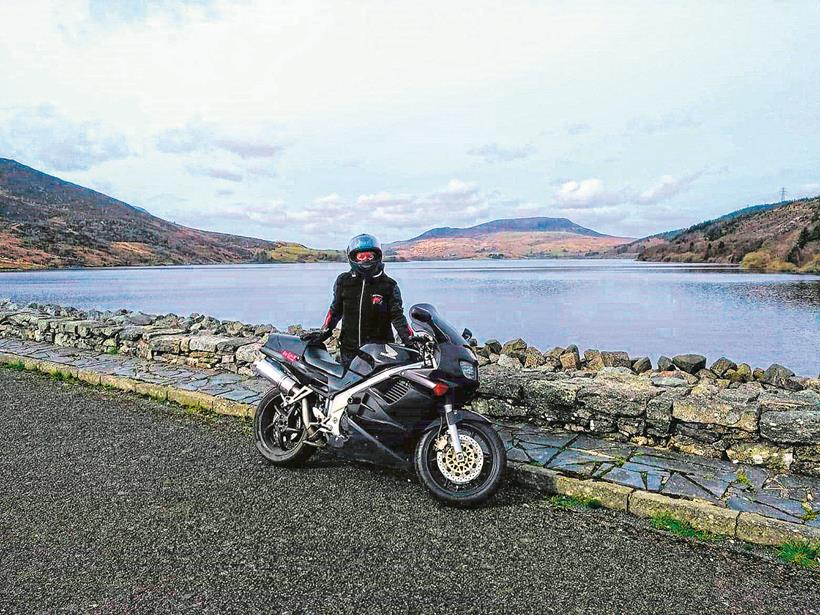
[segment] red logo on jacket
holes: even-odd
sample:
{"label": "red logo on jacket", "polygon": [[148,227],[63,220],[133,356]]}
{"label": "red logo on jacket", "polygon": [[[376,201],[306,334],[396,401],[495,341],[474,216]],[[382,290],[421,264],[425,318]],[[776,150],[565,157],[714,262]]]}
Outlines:
{"label": "red logo on jacket", "polygon": [[373,295],[372,296],[372,304],[375,305],[381,305],[383,301],[383,297],[381,295],[375,294]]}

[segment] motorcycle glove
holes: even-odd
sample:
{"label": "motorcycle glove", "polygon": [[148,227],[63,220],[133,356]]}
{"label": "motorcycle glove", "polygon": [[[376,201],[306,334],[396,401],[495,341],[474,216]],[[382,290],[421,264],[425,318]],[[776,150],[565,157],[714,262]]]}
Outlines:
{"label": "motorcycle glove", "polygon": [[303,334],[300,337],[301,340],[306,342],[309,344],[320,344],[332,336],[332,331],[328,329],[319,329],[321,330],[310,331]]}

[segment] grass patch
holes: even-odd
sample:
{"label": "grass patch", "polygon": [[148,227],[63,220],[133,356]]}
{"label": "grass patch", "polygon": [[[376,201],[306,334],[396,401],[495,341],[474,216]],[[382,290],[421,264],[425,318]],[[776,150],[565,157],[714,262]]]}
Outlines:
{"label": "grass patch", "polygon": [[57,373],[49,374],[49,377],[54,381],[70,383],[74,383],[78,382],[78,379],[71,375],[66,373],[60,372],[55,372]]}
{"label": "grass patch", "polygon": [[113,347],[110,347],[105,350],[105,354],[110,355],[118,355],[119,353],[118,348],[115,346],[111,346]]}
{"label": "grass patch", "polygon": [[21,361],[15,361],[11,362],[2,364],[2,368],[18,371],[25,371],[25,364]]}
{"label": "grass patch", "polygon": [[708,541],[717,539],[716,535],[704,530],[697,530],[688,522],[678,518],[667,512],[657,513],[650,518],[650,522],[653,527],[669,532],[678,536],[689,538],[695,538]]}
{"label": "grass patch", "polygon": [[785,562],[812,569],[816,568],[820,568],[820,542],[809,543],[805,542],[790,542],[782,545],[777,554],[778,558]]}
{"label": "grass patch", "polygon": [[744,470],[739,470],[736,475],[736,482],[745,489],[753,493],[756,491],[755,487]]}
{"label": "grass patch", "polygon": [[612,463],[617,467],[622,467],[627,461],[625,457],[621,456],[616,456],[612,458]]}
{"label": "grass patch", "polygon": [[550,504],[556,507],[568,509],[580,509],[584,508],[589,509],[598,509],[602,507],[601,502],[595,498],[590,497],[578,496],[554,495],[548,499]]}
{"label": "grass patch", "polygon": [[803,502],[801,505],[805,511],[804,515],[802,517],[803,521],[809,522],[817,519],[820,514],[819,512],[812,510],[811,506],[807,502]]}

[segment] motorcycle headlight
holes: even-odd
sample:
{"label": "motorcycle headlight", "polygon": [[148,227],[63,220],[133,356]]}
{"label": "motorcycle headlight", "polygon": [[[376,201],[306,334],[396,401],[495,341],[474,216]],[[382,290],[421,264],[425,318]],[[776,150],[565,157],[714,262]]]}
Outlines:
{"label": "motorcycle headlight", "polygon": [[477,374],[476,365],[471,362],[463,360],[459,362],[462,373],[465,378],[472,380],[477,380]]}

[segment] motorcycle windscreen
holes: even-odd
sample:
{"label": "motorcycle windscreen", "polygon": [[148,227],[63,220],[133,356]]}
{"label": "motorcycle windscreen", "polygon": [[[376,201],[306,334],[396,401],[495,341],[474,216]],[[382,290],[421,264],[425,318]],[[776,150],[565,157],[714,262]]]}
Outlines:
{"label": "motorcycle windscreen", "polygon": [[417,304],[412,306],[409,313],[413,322],[413,329],[421,330],[431,335],[439,342],[463,345],[465,341],[462,336],[454,326],[441,316],[435,307],[429,304]]}

